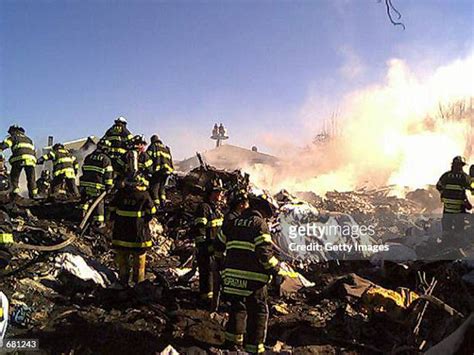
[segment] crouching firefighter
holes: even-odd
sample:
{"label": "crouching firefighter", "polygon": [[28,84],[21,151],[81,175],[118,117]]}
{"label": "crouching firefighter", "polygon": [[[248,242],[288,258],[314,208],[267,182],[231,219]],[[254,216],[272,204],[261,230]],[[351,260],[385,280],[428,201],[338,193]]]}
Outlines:
{"label": "crouching firefighter", "polygon": [[225,348],[238,350],[244,346],[246,351],[252,353],[261,353],[265,351],[264,344],[266,336],[269,312],[267,303],[268,293],[267,286],[273,276],[279,280],[279,261],[273,254],[269,228],[265,219],[271,217],[275,211],[275,206],[264,196],[250,196],[250,207],[244,211],[237,218],[226,220],[219,238],[216,244],[216,249],[220,251],[225,250],[226,255],[222,272],[223,286],[223,293],[225,297],[231,304],[230,315],[225,334]]}
{"label": "crouching firefighter", "polygon": [[13,229],[10,218],[8,214],[2,210],[0,210],[0,273],[6,269],[10,262],[12,256],[9,249],[10,246],[13,242]]}
{"label": "crouching firefighter", "polygon": [[45,198],[49,197],[49,196],[51,192],[51,179],[50,172],[47,168],[41,172],[40,178],[36,181],[36,183],[38,190],[38,195]]}
{"label": "crouching firefighter", "polygon": [[38,164],[42,164],[46,161],[51,160],[53,164],[53,177],[52,186],[53,194],[57,194],[65,183],[66,193],[68,196],[77,197],[79,193],[76,183],[76,176],[79,166],[75,156],[73,156],[70,151],[65,148],[63,144],[59,143],[53,145],[52,150],[38,159]]}
{"label": "crouching firefighter", "polygon": [[221,231],[223,220],[223,216],[220,210],[219,204],[222,200],[224,195],[222,185],[216,182],[209,182],[206,187],[206,201],[201,204],[196,211],[193,228],[191,232],[195,242],[197,267],[199,272],[199,296],[201,305],[208,310],[212,310],[214,293],[219,291],[215,287],[215,276],[212,272],[217,272],[214,261],[214,244],[217,236]]}
{"label": "crouching firefighter", "polygon": [[[82,175],[80,178],[80,187],[82,199],[82,204],[83,214],[86,214],[90,206],[95,200],[100,195],[105,191],[111,191],[113,184],[113,168],[111,159],[107,155],[107,150],[110,144],[107,140],[101,139],[98,143],[96,149],[84,159],[84,162],[82,168]],[[93,213],[93,222],[99,228],[104,226],[105,220],[105,203],[103,198],[97,205]]]}
{"label": "crouching firefighter", "polygon": [[157,206],[163,207],[166,201],[166,192],[165,188],[167,179],[174,171],[170,148],[164,145],[157,135],[153,135],[151,138],[151,143],[147,150],[148,155],[150,156],[153,162],[153,171],[150,183],[150,191],[155,204]]}
{"label": "crouching firefighter", "polygon": [[36,155],[35,148],[31,139],[25,135],[25,130],[17,125],[9,126],[8,134],[10,135],[2,142],[0,142],[0,151],[10,148],[12,152],[9,162],[11,166],[11,170],[10,175],[12,187],[12,193],[14,196],[19,194],[20,190],[19,185],[20,174],[23,169],[25,170],[28,189],[29,198],[35,198],[38,192],[36,186],[35,168],[36,162]]}
{"label": "crouching firefighter", "polygon": [[156,212],[153,202],[146,188],[140,175],[139,174],[126,180],[123,187],[119,189],[111,202],[110,208],[111,212],[111,217],[114,222],[112,241],[112,245],[116,252],[116,262],[118,266],[120,280],[124,285],[128,285],[130,274],[130,269],[133,269],[133,282],[138,283],[144,281],[145,277],[146,256],[146,252],[152,245],[151,236],[148,229],[148,224]]}

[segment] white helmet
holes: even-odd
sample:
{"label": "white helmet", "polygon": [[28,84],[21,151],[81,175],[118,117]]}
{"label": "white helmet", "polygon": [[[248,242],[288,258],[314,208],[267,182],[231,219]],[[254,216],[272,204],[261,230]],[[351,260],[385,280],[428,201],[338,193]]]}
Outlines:
{"label": "white helmet", "polygon": [[118,117],[115,121],[115,123],[118,123],[127,124],[127,120],[122,116]]}

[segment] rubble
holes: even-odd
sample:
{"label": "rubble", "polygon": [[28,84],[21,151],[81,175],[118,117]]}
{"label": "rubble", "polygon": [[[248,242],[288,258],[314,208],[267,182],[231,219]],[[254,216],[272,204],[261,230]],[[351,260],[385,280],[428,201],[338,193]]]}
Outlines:
{"label": "rubble", "polygon": [[[445,339],[473,317],[462,319],[458,314],[469,315],[474,309],[474,286],[470,281],[473,267],[469,262],[463,263],[449,261],[423,262],[417,258],[432,241],[431,228],[439,224],[439,216],[422,217],[429,210],[423,203],[425,192],[420,191],[405,199],[389,195],[390,188],[347,192],[331,192],[321,198],[311,193],[298,194],[298,199],[285,191],[275,196],[280,205],[280,213],[272,230],[272,238],[289,275],[281,287],[283,299],[275,289],[270,289],[270,317],[267,344],[274,352],[299,354],[380,353],[427,350]],[[193,263],[193,242],[187,237],[194,209],[202,197],[195,190],[196,184],[218,174],[228,186],[245,182],[245,177],[239,172],[229,173],[202,166],[186,177],[177,177],[169,192],[169,202],[149,228],[155,244],[148,254],[147,280],[131,289],[115,288],[115,267],[109,239],[109,226],[100,232],[90,228],[81,235],[77,230],[78,220],[75,214],[74,201],[49,201],[45,204],[24,201],[7,207],[15,228],[15,239],[18,245],[31,244],[48,248],[69,240],[71,244],[59,250],[40,251],[21,248],[15,250],[11,271],[1,277],[0,288],[10,300],[11,307],[27,306],[32,318],[26,327],[11,323],[8,336],[15,338],[40,338],[40,349],[47,353],[153,353],[168,354],[209,352],[219,348],[224,340],[224,328],[228,307],[223,301],[218,316],[196,308],[197,273]],[[295,223],[295,215],[300,223],[312,221],[348,225],[372,223],[377,226],[376,237],[362,236],[369,242],[389,241],[404,246],[408,256],[402,257],[402,249],[393,249],[404,264],[391,261],[393,256],[376,260],[333,260],[323,253],[296,258],[289,253],[285,227]],[[451,314],[430,302],[405,303],[400,287],[405,288],[417,296],[431,295],[454,310]],[[382,290],[376,303],[374,291],[367,290]],[[463,342],[464,348],[472,351],[472,344]],[[431,280],[438,282],[431,288]],[[393,307],[383,302],[394,302]]]}

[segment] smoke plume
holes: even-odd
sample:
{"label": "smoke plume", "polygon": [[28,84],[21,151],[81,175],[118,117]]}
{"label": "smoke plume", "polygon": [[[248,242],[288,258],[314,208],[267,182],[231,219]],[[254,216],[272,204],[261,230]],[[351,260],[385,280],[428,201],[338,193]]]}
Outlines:
{"label": "smoke plume", "polygon": [[[315,144],[311,142],[304,148],[294,146],[285,148],[281,163],[278,167],[255,166],[243,169],[250,173],[255,184],[269,188],[274,191],[284,188],[291,191],[312,191],[322,194],[329,190],[348,191],[364,186],[374,187],[385,185],[405,186],[415,188],[435,183],[440,175],[449,168],[451,159],[457,155],[465,155],[473,163],[474,156],[472,152],[474,111],[473,107],[474,89],[473,75],[474,54],[437,69],[429,76],[421,77],[412,72],[404,61],[395,59],[389,61],[384,83],[364,88],[348,94],[343,100],[337,125],[341,129],[329,133],[329,139]],[[314,126],[320,126],[320,121],[315,121]]]}

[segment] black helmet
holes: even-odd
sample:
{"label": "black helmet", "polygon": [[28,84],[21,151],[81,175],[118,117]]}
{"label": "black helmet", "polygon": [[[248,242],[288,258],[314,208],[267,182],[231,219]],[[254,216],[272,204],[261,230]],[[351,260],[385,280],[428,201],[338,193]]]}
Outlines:
{"label": "black helmet", "polygon": [[115,121],[114,120],[115,124],[119,124],[126,125],[127,123],[127,119],[126,121],[125,117],[122,116],[118,117]]}
{"label": "black helmet", "polygon": [[54,144],[52,148],[53,150],[64,149],[64,145],[61,143],[57,143],[55,144]]}
{"label": "black helmet", "polygon": [[11,125],[8,130],[9,135],[10,134],[13,134],[17,132],[21,132],[23,133],[25,132],[23,128],[17,125]]}
{"label": "black helmet", "polygon": [[111,142],[108,140],[104,138],[101,138],[97,144],[97,148],[104,150],[105,150],[111,147]]}
{"label": "black helmet", "polygon": [[160,141],[160,139],[158,135],[156,134],[154,134],[151,138],[151,143],[156,143]]}
{"label": "black helmet", "polygon": [[135,135],[132,140],[134,145],[138,145],[142,144],[146,145],[147,143],[145,139],[144,135],[140,134],[141,135]]}
{"label": "black helmet", "polygon": [[147,185],[146,180],[142,174],[138,173],[137,173],[132,176],[128,177],[125,181],[125,185],[131,187],[142,187]]}
{"label": "black helmet", "polygon": [[278,207],[277,206],[273,201],[271,197],[265,194],[262,194],[258,195],[253,195],[249,196],[249,202],[251,207],[265,213],[267,217],[271,217],[276,211]]}
{"label": "black helmet", "polygon": [[243,189],[239,189],[231,192],[230,195],[229,199],[231,208],[232,208],[238,205],[238,204],[248,200],[249,199],[247,191]]}
{"label": "black helmet", "polygon": [[464,157],[460,156],[457,156],[453,158],[452,164],[461,165],[463,166],[466,165],[466,161]]}
{"label": "black helmet", "polygon": [[210,194],[213,192],[225,191],[225,189],[223,187],[222,181],[219,179],[215,180],[210,180],[206,185],[205,189],[206,193]]}

